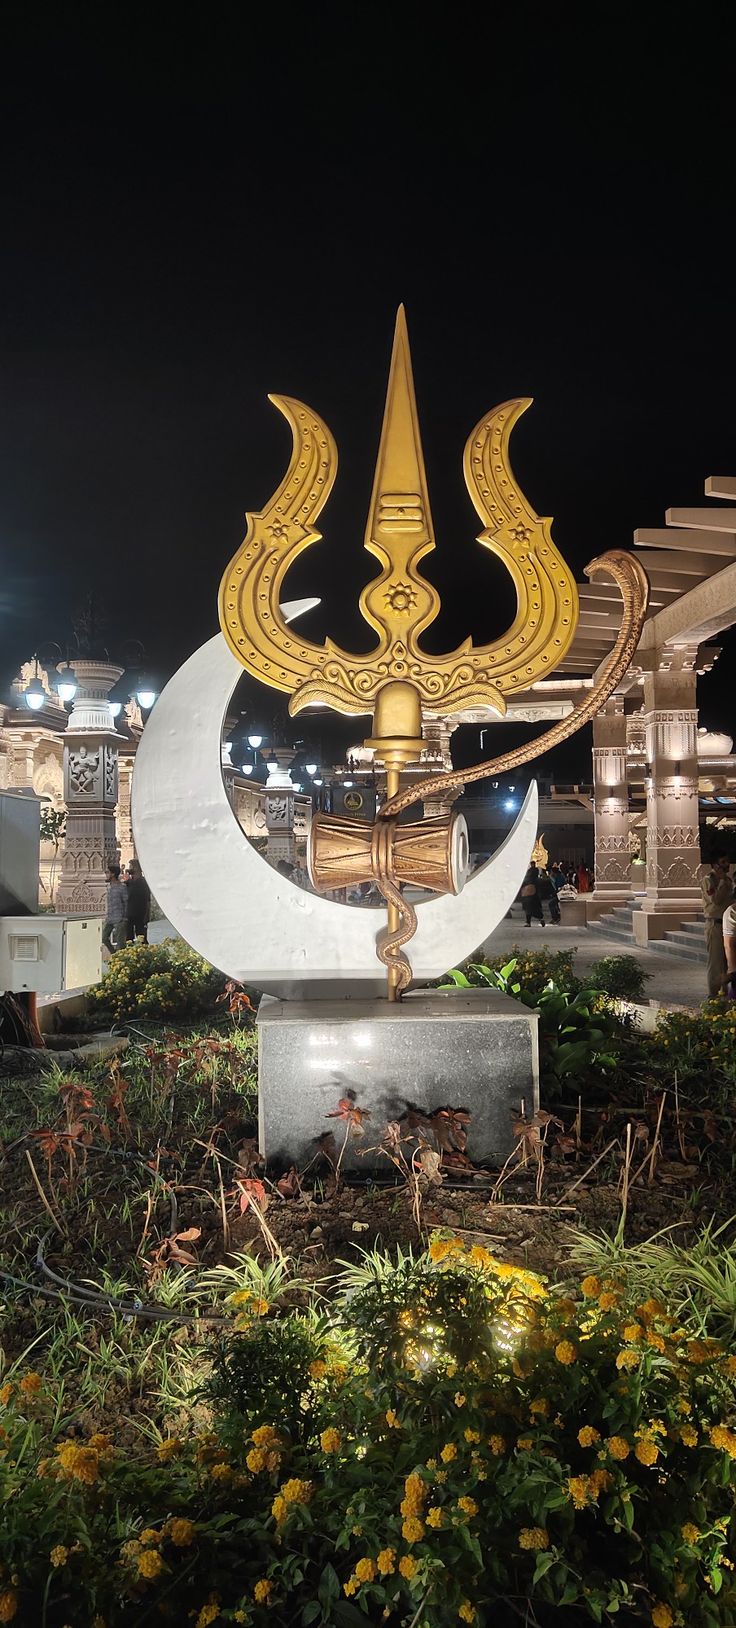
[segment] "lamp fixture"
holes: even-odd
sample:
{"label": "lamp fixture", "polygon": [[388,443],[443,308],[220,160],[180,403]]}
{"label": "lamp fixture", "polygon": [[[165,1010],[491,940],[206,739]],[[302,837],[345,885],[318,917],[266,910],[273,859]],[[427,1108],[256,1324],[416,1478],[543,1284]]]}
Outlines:
{"label": "lamp fixture", "polygon": [[253,750],[257,750],[263,744],[263,736],[259,734],[255,733],[247,735],[248,744]]}
{"label": "lamp fixture", "polygon": [[144,710],[149,711],[153,706],[157,698],[157,692],[150,683],[147,677],[141,676],[136,691],[136,698],[140,707]]}
{"label": "lamp fixture", "polygon": [[118,700],[113,701],[109,701],[108,706],[110,714],[113,720],[117,719],[122,709],[122,703]]}
{"label": "lamp fixture", "polygon": [[59,671],[59,676],[56,682],[56,688],[59,698],[65,705],[73,701],[78,691],[78,684],[73,670],[67,661]]}

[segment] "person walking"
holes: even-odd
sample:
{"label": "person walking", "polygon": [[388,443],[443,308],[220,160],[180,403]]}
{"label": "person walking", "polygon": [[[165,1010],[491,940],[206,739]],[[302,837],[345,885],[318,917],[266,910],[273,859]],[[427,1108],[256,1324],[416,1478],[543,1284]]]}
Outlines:
{"label": "person walking", "polygon": [[577,877],[577,885],[579,893],[587,893],[590,889],[590,883],[589,874],[586,866],[584,860],[581,860],[578,868]]}
{"label": "person walking", "polygon": [[722,994],[727,970],[724,943],[723,915],[734,899],[734,890],[728,857],[723,851],[717,851],[712,858],[710,869],[701,880],[707,956],[707,983],[709,999]]}
{"label": "person walking", "polygon": [[521,890],[521,901],[526,921],[526,926],[530,928],[532,916],[542,925],[545,925],[539,888],[537,864],[531,863],[528,869]]}
{"label": "person walking", "polygon": [[554,881],[547,868],[542,868],[538,877],[538,891],[542,908],[546,905],[549,911],[551,922],[558,925],[561,920],[560,906],[557,896],[557,891]]}
{"label": "person walking", "polygon": [[118,863],[110,863],[106,873],[107,888],[106,903],[106,913],[102,929],[102,943],[110,955],[125,943],[125,927],[127,911],[127,888],[120,878],[122,869]]}
{"label": "person walking", "polygon": [[140,938],[147,942],[147,928],[150,917],[151,893],[138,861],[134,858],[129,865],[129,879],[126,886],[127,898],[126,920],[128,942]]}

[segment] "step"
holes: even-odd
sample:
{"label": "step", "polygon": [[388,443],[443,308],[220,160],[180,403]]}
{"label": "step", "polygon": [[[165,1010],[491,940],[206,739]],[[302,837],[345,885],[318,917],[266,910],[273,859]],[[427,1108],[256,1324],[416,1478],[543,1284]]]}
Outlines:
{"label": "step", "polygon": [[621,925],[608,923],[603,917],[588,926],[588,932],[594,936],[605,938],[627,946],[634,943],[633,933]]}
{"label": "step", "polygon": [[681,922],[679,930],[684,933],[700,942],[705,942],[705,927],[703,921],[695,921],[691,922]]}
{"label": "step", "polygon": [[661,940],[651,940],[647,947],[655,954],[662,954],[703,966],[707,964],[706,953],[695,948],[691,950],[681,945],[671,943],[665,938]]}
{"label": "step", "polygon": [[702,952],[704,959],[706,954],[704,935],[700,937],[684,932],[684,924],[680,929],[668,931],[664,936],[668,941],[678,945],[682,945],[690,950]]}

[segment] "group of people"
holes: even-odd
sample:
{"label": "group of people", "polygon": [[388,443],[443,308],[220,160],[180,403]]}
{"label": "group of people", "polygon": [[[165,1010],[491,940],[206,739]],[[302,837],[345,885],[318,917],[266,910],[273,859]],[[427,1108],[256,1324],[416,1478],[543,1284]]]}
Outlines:
{"label": "group of people", "polygon": [[572,887],[578,892],[589,892],[592,884],[592,874],[582,860],[577,867],[554,861],[551,866],[541,867],[531,862],[519,895],[528,928],[533,918],[545,927],[544,907],[546,904],[551,923],[559,924],[561,920],[559,895],[563,888]]}
{"label": "group of people", "polygon": [[124,871],[118,863],[111,863],[106,872],[107,888],[106,915],[102,931],[102,942],[110,955],[127,943],[141,938],[147,941],[147,930],[150,917],[151,893],[138,861],[134,859]]}
{"label": "group of people", "polygon": [[702,879],[703,909],[705,918],[708,994],[712,998],[726,993],[731,998],[736,998],[736,899],[729,858],[724,851],[714,853],[709,869]]}

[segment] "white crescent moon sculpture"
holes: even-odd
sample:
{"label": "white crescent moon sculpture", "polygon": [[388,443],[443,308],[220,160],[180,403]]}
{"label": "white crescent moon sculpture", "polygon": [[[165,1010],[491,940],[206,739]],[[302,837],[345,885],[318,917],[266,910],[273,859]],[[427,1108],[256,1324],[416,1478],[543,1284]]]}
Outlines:
{"label": "white crescent moon sculpture", "polygon": [[[282,998],[382,994],[386,985],[376,958],[376,937],[385,919],[383,911],[340,904],[300,888],[265,861],[247,841],[227,797],[221,766],[221,732],[228,705],[244,669],[219,633],[189,658],[167,684],[148,720],[137,750],[132,792],[132,820],[138,858],[159,905],[181,936],[199,953],[229,977]],[[438,896],[418,905],[418,928],[410,949],[415,981],[434,979],[473,953],[506,914],[521,885],[537,831],[537,788],[532,782],[514,826],[500,848],[473,876],[459,896]]]}

